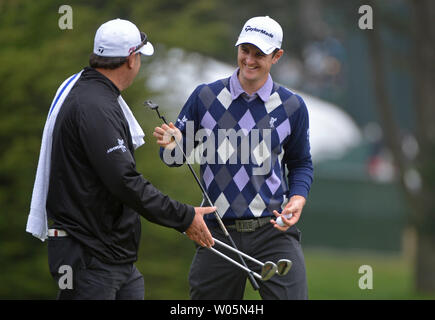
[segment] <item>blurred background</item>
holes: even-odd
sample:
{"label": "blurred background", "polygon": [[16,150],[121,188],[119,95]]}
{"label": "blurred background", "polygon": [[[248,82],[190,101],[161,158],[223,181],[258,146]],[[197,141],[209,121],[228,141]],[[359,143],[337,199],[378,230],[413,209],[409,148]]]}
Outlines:
{"label": "blurred background", "polygon": [[[152,99],[159,104],[169,119],[174,120],[192,90],[199,84],[230,76],[236,67],[236,40],[245,21],[254,16],[269,15],[280,23],[284,31],[284,57],[272,69],[272,79],[299,93],[305,99],[310,115],[310,131],[315,177],[310,196],[298,226],[301,230],[311,299],[435,299],[435,98],[435,50],[435,2],[428,0],[384,0],[380,1],[296,0],[241,1],[219,0],[69,1],[72,12],[72,29],[64,28],[66,11],[58,11],[65,2],[50,0],[0,0],[0,299],[55,299],[57,288],[49,273],[47,262],[46,244],[25,232],[44,123],[55,91],[63,80],[87,66],[95,32],[102,23],[117,17],[130,20],[146,33],[155,47],[155,54],[142,60],[141,71],[133,86],[122,93],[146,133],[146,144],[135,152],[139,171],[159,189],[177,200],[194,205],[200,204],[201,195],[186,167],[169,169],[160,160],[152,131],[160,123],[155,114],[143,107],[143,100]],[[176,231],[155,225],[143,219],[142,239],[137,267],[144,274],[147,299],[188,299],[188,272],[194,252],[194,244]],[[371,266],[373,273],[373,289],[361,289],[358,284],[363,275],[358,269],[363,265]],[[259,299],[248,283],[245,299]],[[369,10],[358,12],[362,5],[369,5],[374,16],[371,22]]]}

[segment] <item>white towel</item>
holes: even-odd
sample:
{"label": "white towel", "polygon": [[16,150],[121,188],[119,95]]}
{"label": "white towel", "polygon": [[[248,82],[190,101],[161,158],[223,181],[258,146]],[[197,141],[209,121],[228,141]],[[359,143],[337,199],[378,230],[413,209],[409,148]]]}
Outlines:
{"label": "white towel", "polygon": [[[66,79],[58,89],[51,105],[47,119],[44,127],[40,152],[36,176],[32,196],[30,211],[26,227],[26,231],[43,241],[47,238],[48,234],[46,203],[48,191],[50,174],[51,155],[52,145],[52,135],[56,119],[59,111],[65,99],[68,95],[71,89],[80,77],[83,70],[78,73]],[[144,144],[144,135],[143,131],[132,113],[130,109],[121,96],[119,96],[118,101],[128,122],[133,143],[135,149]]]}
{"label": "white towel", "polygon": [[121,95],[120,95],[118,99],[118,103],[119,103],[121,107],[125,117],[128,123],[130,131],[132,138],[133,145],[136,150],[139,147],[144,144],[144,133],[129,107],[124,100]]}

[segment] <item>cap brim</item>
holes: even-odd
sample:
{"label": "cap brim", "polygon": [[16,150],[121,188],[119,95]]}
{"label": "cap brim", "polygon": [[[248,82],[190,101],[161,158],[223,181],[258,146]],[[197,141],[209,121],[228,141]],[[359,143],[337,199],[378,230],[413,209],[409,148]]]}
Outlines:
{"label": "cap brim", "polygon": [[263,53],[268,55],[269,54],[273,52],[276,48],[277,47],[271,46],[272,45],[266,43],[260,39],[253,37],[243,37],[239,38],[235,45],[236,46],[237,46],[244,43],[248,43],[253,45],[259,48]]}
{"label": "cap brim", "polygon": [[149,56],[153,55],[154,51],[154,49],[153,45],[149,42],[147,42],[139,51],[140,53],[144,55]]}

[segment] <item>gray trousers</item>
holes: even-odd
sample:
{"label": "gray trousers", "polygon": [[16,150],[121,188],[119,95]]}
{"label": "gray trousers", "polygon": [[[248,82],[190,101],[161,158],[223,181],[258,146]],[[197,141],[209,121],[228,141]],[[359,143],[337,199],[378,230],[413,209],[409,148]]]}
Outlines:
{"label": "gray trousers", "polygon": [[[286,276],[275,275],[268,281],[256,280],[260,287],[259,292],[262,299],[285,300],[308,299],[306,275],[304,258],[300,242],[300,231],[294,226],[283,232],[277,230],[268,224],[252,232],[238,232],[234,230],[228,230],[236,245],[239,250],[263,262],[268,261],[276,262],[283,258],[291,260],[293,264]],[[206,299],[213,300],[226,299],[239,300],[243,299],[247,277],[247,273],[206,248],[198,246],[189,272],[190,295],[191,299]],[[213,237],[228,244],[229,242],[219,227],[209,227]],[[216,244],[215,248],[240,263],[240,261],[236,254]],[[261,267],[245,258],[246,263],[251,270],[260,273]]]}
{"label": "gray trousers", "polygon": [[[50,237],[48,240],[48,260],[50,272],[56,284],[59,288],[57,299],[62,300],[144,300],[144,279],[133,263],[129,263],[117,265],[109,264],[103,262],[88,253],[79,242],[68,236],[69,237]],[[68,271],[72,277],[68,277]]]}

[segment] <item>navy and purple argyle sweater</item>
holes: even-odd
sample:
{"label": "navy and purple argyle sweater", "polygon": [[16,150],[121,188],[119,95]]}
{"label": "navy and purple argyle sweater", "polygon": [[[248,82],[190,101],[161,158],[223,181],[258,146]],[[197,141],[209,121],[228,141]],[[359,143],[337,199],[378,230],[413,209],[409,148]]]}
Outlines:
{"label": "navy and purple argyle sweater", "polygon": [[[308,196],[313,177],[313,167],[310,152],[308,111],[302,98],[274,82],[270,97],[265,103],[258,97],[248,103],[241,95],[232,101],[229,77],[209,84],[204,84],[197,87],[186,102],[175,124],[183,134],[183,146],[189,159],[189,143],[200,149],[202,159],[200,167],[201,181],[223,220],[248,219],[258,217],[273,216],[272,210],[280,212],[291,196],[295,195]],[[215,221],[214,215],[207,215],[203,218],[209,221]],[[159,153],[163,160],[163,148]],[[166,161],[168,165],[175,166],[181,164],[171,164]],[[286,180],[286,167],[288,172]]]}

